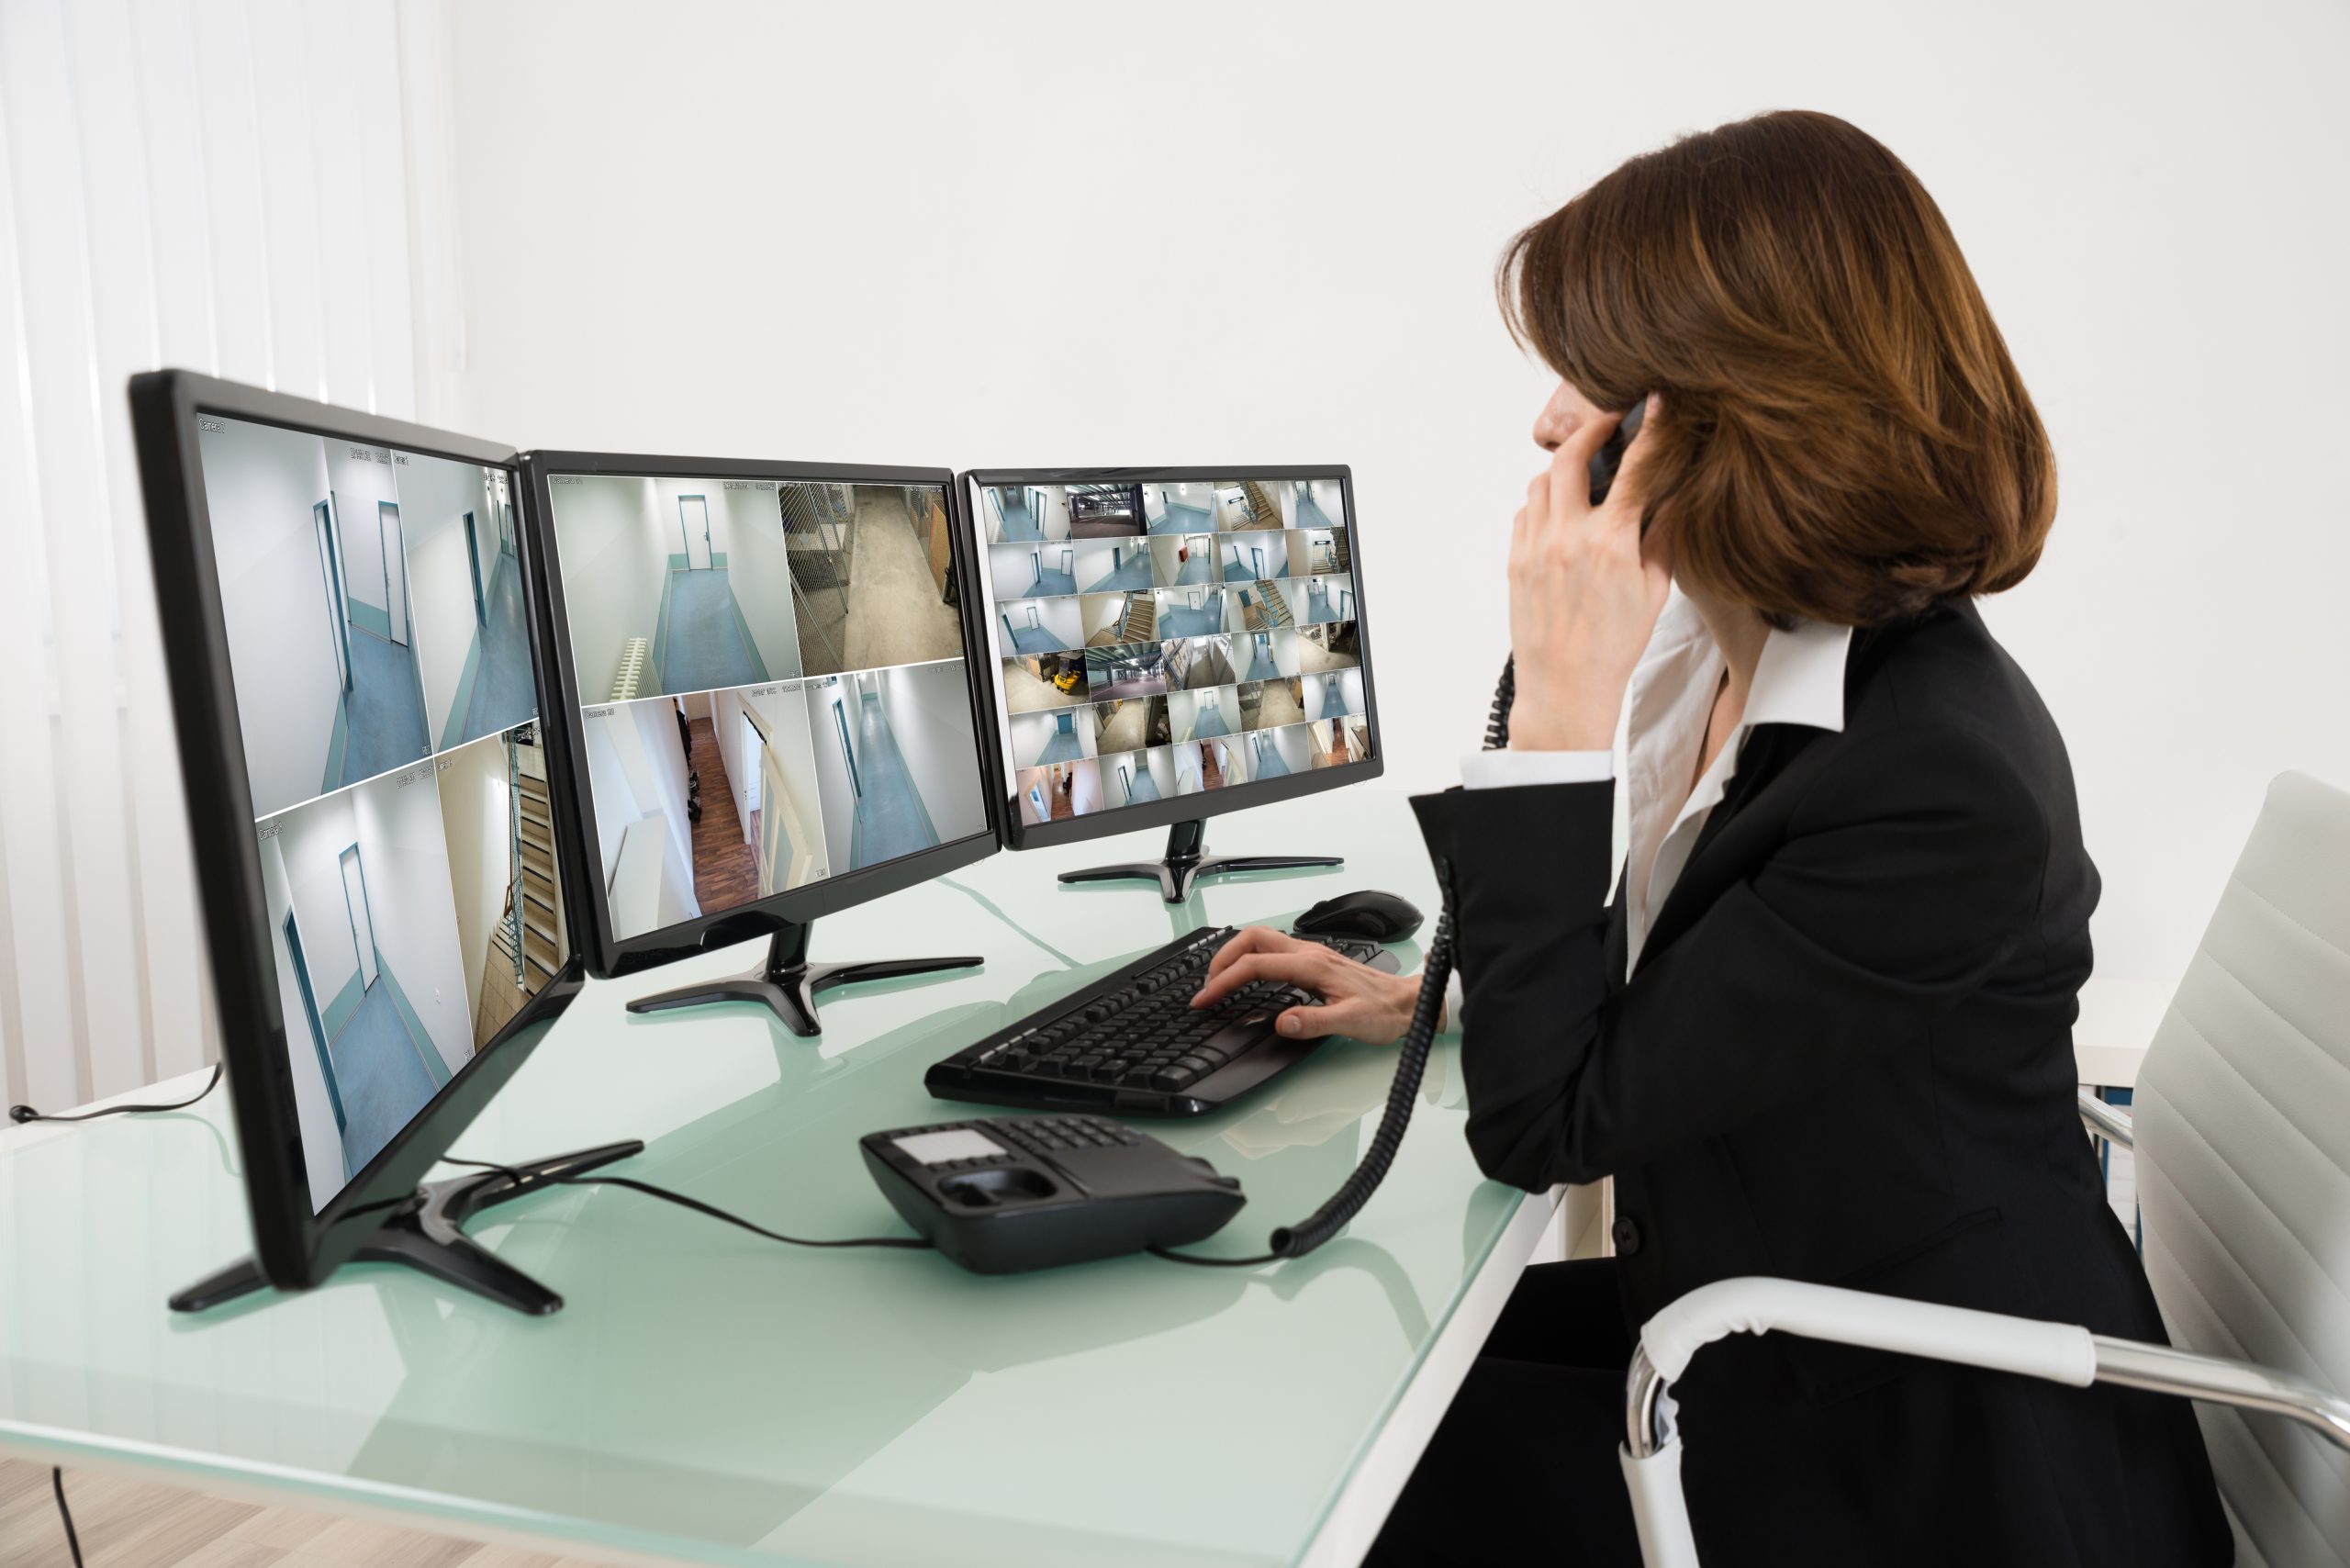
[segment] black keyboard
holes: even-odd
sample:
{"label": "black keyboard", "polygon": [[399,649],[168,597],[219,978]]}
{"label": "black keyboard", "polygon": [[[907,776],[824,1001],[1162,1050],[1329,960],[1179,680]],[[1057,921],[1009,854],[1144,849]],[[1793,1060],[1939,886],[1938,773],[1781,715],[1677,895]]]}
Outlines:
{"label": "black keyboard", "polygon": [[[1281,1011],[1319,1000],[1302,989],[1269,980],[1251,983],[1208,1009],[1189,1006],[1214,955],[1237,932],[1225,926],[1199,930],[1162,947],[932,1066],[924,1084],[938,1098],[1051,1110],[1080,1110],[1137,1115],[1193,1116],[1215,1110],[1311,1054],[1319,1042],[1281,1037],[1273,1026]],[[1348,957],[1393,971],[1400,967],[1375,940],[1348,937],[1308,937]]]}

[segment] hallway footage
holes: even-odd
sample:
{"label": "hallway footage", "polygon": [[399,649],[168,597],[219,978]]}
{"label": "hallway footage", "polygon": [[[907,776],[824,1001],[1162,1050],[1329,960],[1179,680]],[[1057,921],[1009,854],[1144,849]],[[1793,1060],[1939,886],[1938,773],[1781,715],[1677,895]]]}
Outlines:
{"label": "hallway footage", "polygon": [[536,714],[536,699],[517,557],[509,552],[499,551],[484,594],[485,622],[477,625],[466,665],[473,670],[472,684],[459,732],[442,738],[444,747],[497,733]]}
{"label": "hallway footage", "polygon": [[996,490],[989,492],[1000,520],[999,538],[1003,541],[1038,541],[1044,537],[1040,521],[1026,502],[1014,491]]}
{"label": "hallway footage", "polygon": [[349,1175],[364,1168],[438,1089],[422,1054],[431,1047],[412,1036],[394,998],[398,987],[387,968],[378,969],[375,980],[329,1047],[336,1086],[348,1120],[341,1137]]}
{"label": "hallway footage", "polygon": [[1362,678],[1343,482],[1276,478],[1262,480],[1154,480],[1091,485],[989,485],[981,495],[984,572],[1009,741],[1005,757],[1024,819],[1041,822],[1365,760],[1371,754]]}
{"label": "hallway footage", "polygon": [[692,874],[695,895],[705,910],[722,910],[755,899],[759,893],[756,853],[747,838],[736,806],[737,793],[728,774],[711,717],[691,719],[688,766],[700,779],[701,818],[691,824]]}
{"label": "hallway footage", "polygon": [[1113,568],[1082,589],[1089,593],[1129,590],[1150,588],[1153,581],[1152,559],[1148,553],[1138,547],[1115,552]]}
{"label": "hallway footage", "polygon": [[861,868],[928,847],[939,842],[878,698],[867,692],[856,700],[858,792],[851,855],[852,867]]}
{"label": "hallway footage", "polygon": [[1181,505],[1170,505],[1166,512],[1150,522],[1148,532],[1153,535],[1186,533],[1203,533],[1212,532],[1210,514],[1206,509]]}
{"label": "hallway footage", "polygon": [[341,722],[335,739],[341,747],[339,756],[332,753],[320,789],[331,790],[417,760],[431,752],[413,647],[393,644],[354,625],[348,639],[352,685],[341,697]]}
{"label": "hallway footage", "polygon": [[663,687],[673,691],[705,690],[767,680],[769,675],[748,641],[727,567],[672,571],[666,653],[662,665]]}
{"label": "hallway footage", "polygon": [[1160,593],[1158,607],[1158,633],[1163,640],[1203,636],[1224,629],[1224,593],[1219,589],[1197,593],[1167,590]]}

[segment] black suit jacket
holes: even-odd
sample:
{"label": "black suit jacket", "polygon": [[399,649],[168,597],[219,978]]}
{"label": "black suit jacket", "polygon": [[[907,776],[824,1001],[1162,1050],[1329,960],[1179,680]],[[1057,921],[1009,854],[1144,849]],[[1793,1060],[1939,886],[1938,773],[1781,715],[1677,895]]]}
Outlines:
{"label": "black suit jacket", "polygon": [[[1455,907],[1470,1143],[1488,1176],[1528,1190],[1614,1176],[1618,1278],[1632,1327],[1695,1286],[1740,1274],[1774,1275],[2061,1321],[2147,1340],[2165,1338],[2154,1303],[2074,1111],[2076,993],[2092,969],[2087,922],[2098,896],[2063,740],[2033,688],[1966,603],[1852,638],[1843,731],[1759,725],[1628,977],[1623,902],[1609,901],[1613,784],[1537,786],[1421,797],[1414,804]],[[1677,1391],[1692,1522],[1707,1562],[2213,1563],[2232,1556],[2199,1431],[2185,1404],[2111,1390],[2080,1390],[1772,1335],[1736,1338],[1699,1353]]]}

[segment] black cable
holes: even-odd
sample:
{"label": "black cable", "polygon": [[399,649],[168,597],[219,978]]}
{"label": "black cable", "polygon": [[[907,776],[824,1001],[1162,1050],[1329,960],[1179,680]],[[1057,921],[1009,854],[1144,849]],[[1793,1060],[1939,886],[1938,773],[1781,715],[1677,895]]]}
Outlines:
{"label": "black cable", "polygon": [[[1307,1219],[1271,1232],[1269,1254],[1253,1259],[1220,1259],[1152,1247],[1153,1254],[1171,1260],[1206,1266],[1243,1267],[1303,1256],[1329,1241],[1368,1202],[1384,1179],[1407,1127],[1435,1037],[1452,967],[1452,894],[1449,866],[1440,860],[1437,866],[1442,903],[1438,922],[1425,959],[1421,988],[1399,1052],[1399,1060],[1382,1120],[1360,1162],[1335,1194]],[[1485,750],[1506,749],[1515,692],[1514,654],[1498,681],[1485,732]]]}
{"label": "black cable", "polygon": [[773,1231],[702,1201],[628,1177],[594,1175],[565,1176],[532,1175],[497,1162],[443,1157],[444,1163],[484,1169],[501,1173],[520,1186],[544,1184],[619,1186],[665,1201],[782,1244],[827,1249],[867,1247],[930,1250],[933,1243],[922,1238],[801,1238]]}
{"label": "black cable", "polygon": [[19,1125],[39,1122],[68,1123],[86,1121],[115,1114],[174,1111],[193,1105],[211,1092],[222,1080],[223,1064],[216,1063],[207,1082],[196,1094],[181,1102],[158,1104],[124,1104],[80,1114],[46,1114],[27,1104],[16,1104],[9,1108],[9,1118]]}
{"label": "black cable", "polygon": [[1146,1250],[1158,1257],[1181,1263],[1210,1267],[1251,1267],[1280,1260],[1280,1255],[1271,1252],[1252,1257],[1234,1258],[1218,1258],[1181,1252],[1153,1245]]}
{"label": "black cable", "polygon": [[62,1468],[52,1466],[52,1489],[74,1568],[83,1568],[84,1560],[62,1483]]}

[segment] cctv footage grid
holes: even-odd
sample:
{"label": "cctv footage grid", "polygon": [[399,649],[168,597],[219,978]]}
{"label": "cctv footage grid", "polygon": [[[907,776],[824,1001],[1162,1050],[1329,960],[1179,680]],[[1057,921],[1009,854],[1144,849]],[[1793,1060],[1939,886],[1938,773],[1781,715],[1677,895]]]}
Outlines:
{"label": "cctv footage grid", "polygon": [[557,570],[583,703],[584,766],[613,935],[623,941],[987,830],[953,575],[944,487],[559,474],[549,484]]}
{"label": "cctv footage grid", "polygon": [[1011,787],[1023,822],[1031,825],[1368,759],[1372,744],[1362,683],[1350,547],[1339,480],[1293,479],[982,487],[978,498]]}
{"label": "cctv footage grid", "polygon": [[512,477],[506,471],[225,417],[199,416],[198,446],[288,1056],[311,1204],[322,1209],[555,973],[566,950],[515,542]]}

